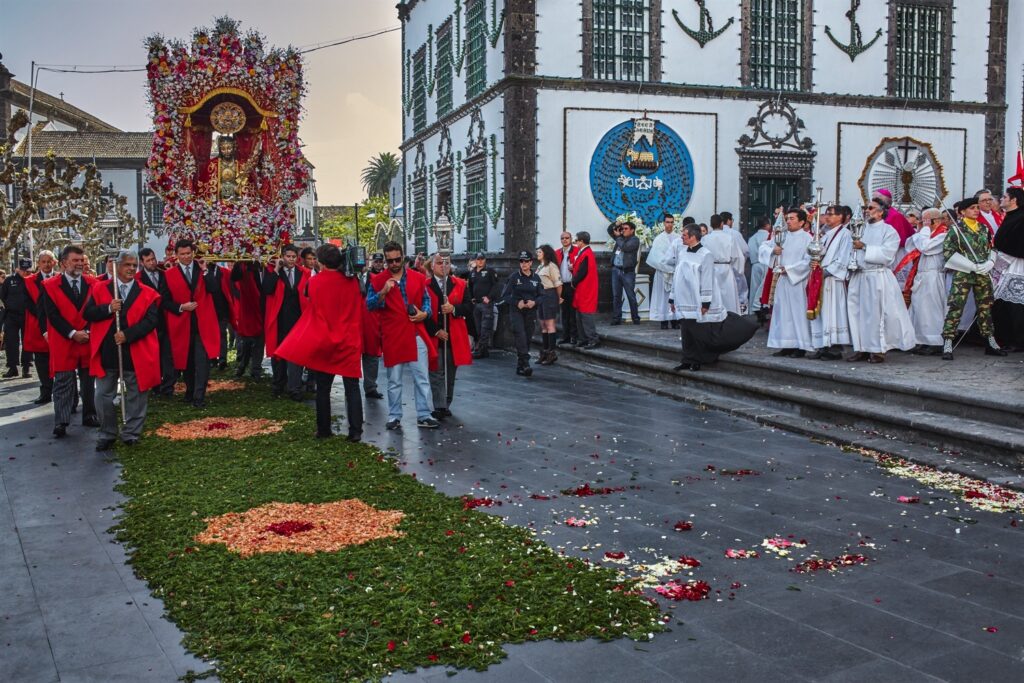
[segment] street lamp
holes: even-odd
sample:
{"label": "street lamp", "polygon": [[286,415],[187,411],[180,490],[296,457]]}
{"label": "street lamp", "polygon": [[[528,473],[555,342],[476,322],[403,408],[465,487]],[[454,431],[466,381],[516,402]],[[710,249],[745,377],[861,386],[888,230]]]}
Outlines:
{"label": "street lamp", "polygon": [[433,230],[438,252],[447,262],[452,252],[453,226],[444,208],[442,208],[433,225]]}

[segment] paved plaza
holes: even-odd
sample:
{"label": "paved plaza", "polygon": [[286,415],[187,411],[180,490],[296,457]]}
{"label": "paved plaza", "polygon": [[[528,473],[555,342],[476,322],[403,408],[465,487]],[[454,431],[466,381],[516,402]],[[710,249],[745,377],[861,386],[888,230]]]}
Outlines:
{"label": "paved plaza", "polygon": [[[403,433],[385,432],[386,407],[379,401],[367,406],[366,439],[398,455],[404,470],[451,496],[490,497],[497,503],[486,511],[535,530],[540,539],[571,556],[609,564],[605,552],[626,553],[628,566],[690,556],[702,562],[689,576],[711,584],[710,600],[660,604],[670,616],[666,631],[649,642],[541,642],[507,647],[508,659],[484,672],[458,671],[456,680],[574,681],[755,680],[1016,680],[1024,678],[1024,617],[1024,522],[1019,515],[978,511],[949,493],[926,488],[912,480],[888,476],[869,459],[713,411],[707,411],[559,367],[538,368],[530,381],[514,376],[514,357],[501,353],[459,373],[452,419],[439,431],[416,430],[409,419]],[[0,477],[0,681],[171,681],[191,670],[202,673],[211,667],[182,650],[179,630],[161,617],[162,607],[133,576],[122,549],[107,532],[116,517],[118,465],[93,452],[93,434],[76,427],[64,442],[50,439],[51,411],[31,406],[35,383],[15,379],[0,385]],[[830,573],[799,574],[790,570],[812,554],[826,559],[850,552],[866,555],[869,562]],[[808,543],[786,558],[765,551],[761,542],[776,535]],[[393,676],[396,681],[447,680],[449,671],[436,667]],[[603,496],[571,497],[560,492],[584,485],[624,489]],[[760,557],[742,560],[725,558],[727,549],[757,549]],[[564,524],[571,516],[591,523],[580,529]],[[919,497],[918,504],[899,504],[898,496]],[[675,531],[678,521],[693,522],[691,531]]]}

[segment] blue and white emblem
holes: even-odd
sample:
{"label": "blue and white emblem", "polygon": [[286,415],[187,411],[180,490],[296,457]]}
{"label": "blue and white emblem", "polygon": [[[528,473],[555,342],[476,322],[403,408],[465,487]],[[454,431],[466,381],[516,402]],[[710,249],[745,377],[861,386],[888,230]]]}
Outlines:
{"label": "blue and white emblem", "polygon": [[694,183],[693,163],[688,149],[680,137],[667,125],[645,116],[618,124],[604,135],[594,152],[590,167],[590,185],[594,200],[606,218],[610,221],[623,214],[635,212],[646,225],[655,225],[664,212],[682,213],[692,198]]}

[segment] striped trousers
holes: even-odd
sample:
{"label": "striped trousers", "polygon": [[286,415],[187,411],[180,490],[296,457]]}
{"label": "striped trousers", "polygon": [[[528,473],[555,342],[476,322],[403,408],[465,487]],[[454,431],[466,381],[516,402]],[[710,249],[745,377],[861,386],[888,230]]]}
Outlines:
{"label": "striped trousers", "polygon": [[55,373],[53,384],[53,402],[56,426],[70,424],[73,405],[75,404],[76,376],[77,372],[78,388],[82,403],[82,415],[83,421],[96,416],[94,382],[88,372],[88,368],[78,368],[77,371],[64,371]]}

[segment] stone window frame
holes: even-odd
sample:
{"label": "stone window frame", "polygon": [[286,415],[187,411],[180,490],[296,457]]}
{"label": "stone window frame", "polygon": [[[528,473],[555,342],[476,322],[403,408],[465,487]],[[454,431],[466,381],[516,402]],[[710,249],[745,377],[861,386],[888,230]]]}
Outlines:
{"label": "stone window frame", "polygon": [[411,193],[412,197],[413,211],[412,231],[413,235],[413,253],[426,253],[428,245],[428,226],[429,216],[426,215],[428,211],[427,185],[425,177],[414,182]]}
{"label": "stone window frame", "polygon": [[[887,94],[892,97],[929,101],[947,101],[951,100],[952,70],[953,7],[953,0],[893,0],[889,3],[888,22],[887,69]],[[943,9],[945,13],[943,25],[940,30],[942,34],[940,50],[942,61],[942,73],[939,83],[940,92],[938,98],[910,98],[896,94],[897,82],[895,71],[897,59],[897,43],[898,9],[902,7],[932,8]]]}
{"label": "stone window frame", "polygon": [[[412,75],[412,109],[413,129],[414,133],[418,133],[425,129],[427,124],[426,61],[426,46],[424,45],[413,54],[411,67]],[[421,75],[418,79],[417,74]]]}
{"label": "stone window frame", "polygon": [[[802,31],[801,52],[799,57],[800,79],[799,87],[792,90],[782,90],[782,92],[811,92],[813,87],[814,21],[814,5],[813,0],[794,0],[800,4],[802,21]],[[778,91],[778,88],[763,88],[753,85],[752,81],[751,58],[751,41],[750,34],[753,21],[753,15],[752,0],[742,0],[741,13],[742,38],[741,43],[741,84],[745,87]]]}
{"label": "stone window frame", "polygon": [[[645,0],[648,14],[648,24],[646,57],[647,63],[646,78],[622,82],[660,82],[662,78],[662,0]],[[594,70],[594,0],[581,0],[582,16],[582,78],[605,81],[620,80],[595,77]]]}
{"label": "stone window frame", "polygon": [[[458,38],[453,35],[452,20],[450,16],[435,32],[436,55],[435,74],[435,101],[437,120],[453,110],[454,98],[454,66],[452,62],[454,51],[454,42]],[[446,40],[448,45],[447,56],[442,50],[442,40]],[[445,98],[443,91],[447,93]]]}
{"label": "stone window frame", "polygon": [[487,86],[487,47],[486,24],[486,0],[467,0],[464,7],[466,20],[465,31],[465,71],[466,101],[471,100],[484,92]]}
{"label": "stone window frame", "polygon": [[[466,253],[472,253],[487,250],[488,217],[486,212],[487,196],[487,176],[486,155],[481,153],[469,158],[465,161],[465,197]],[[472,203],[474,196],[473,187],[476,183],[482,187],[479,193],[479,207],[475,207]],[[476,216],[476,210],[481,224],[479,235],[474,234],[473,221]]]}

